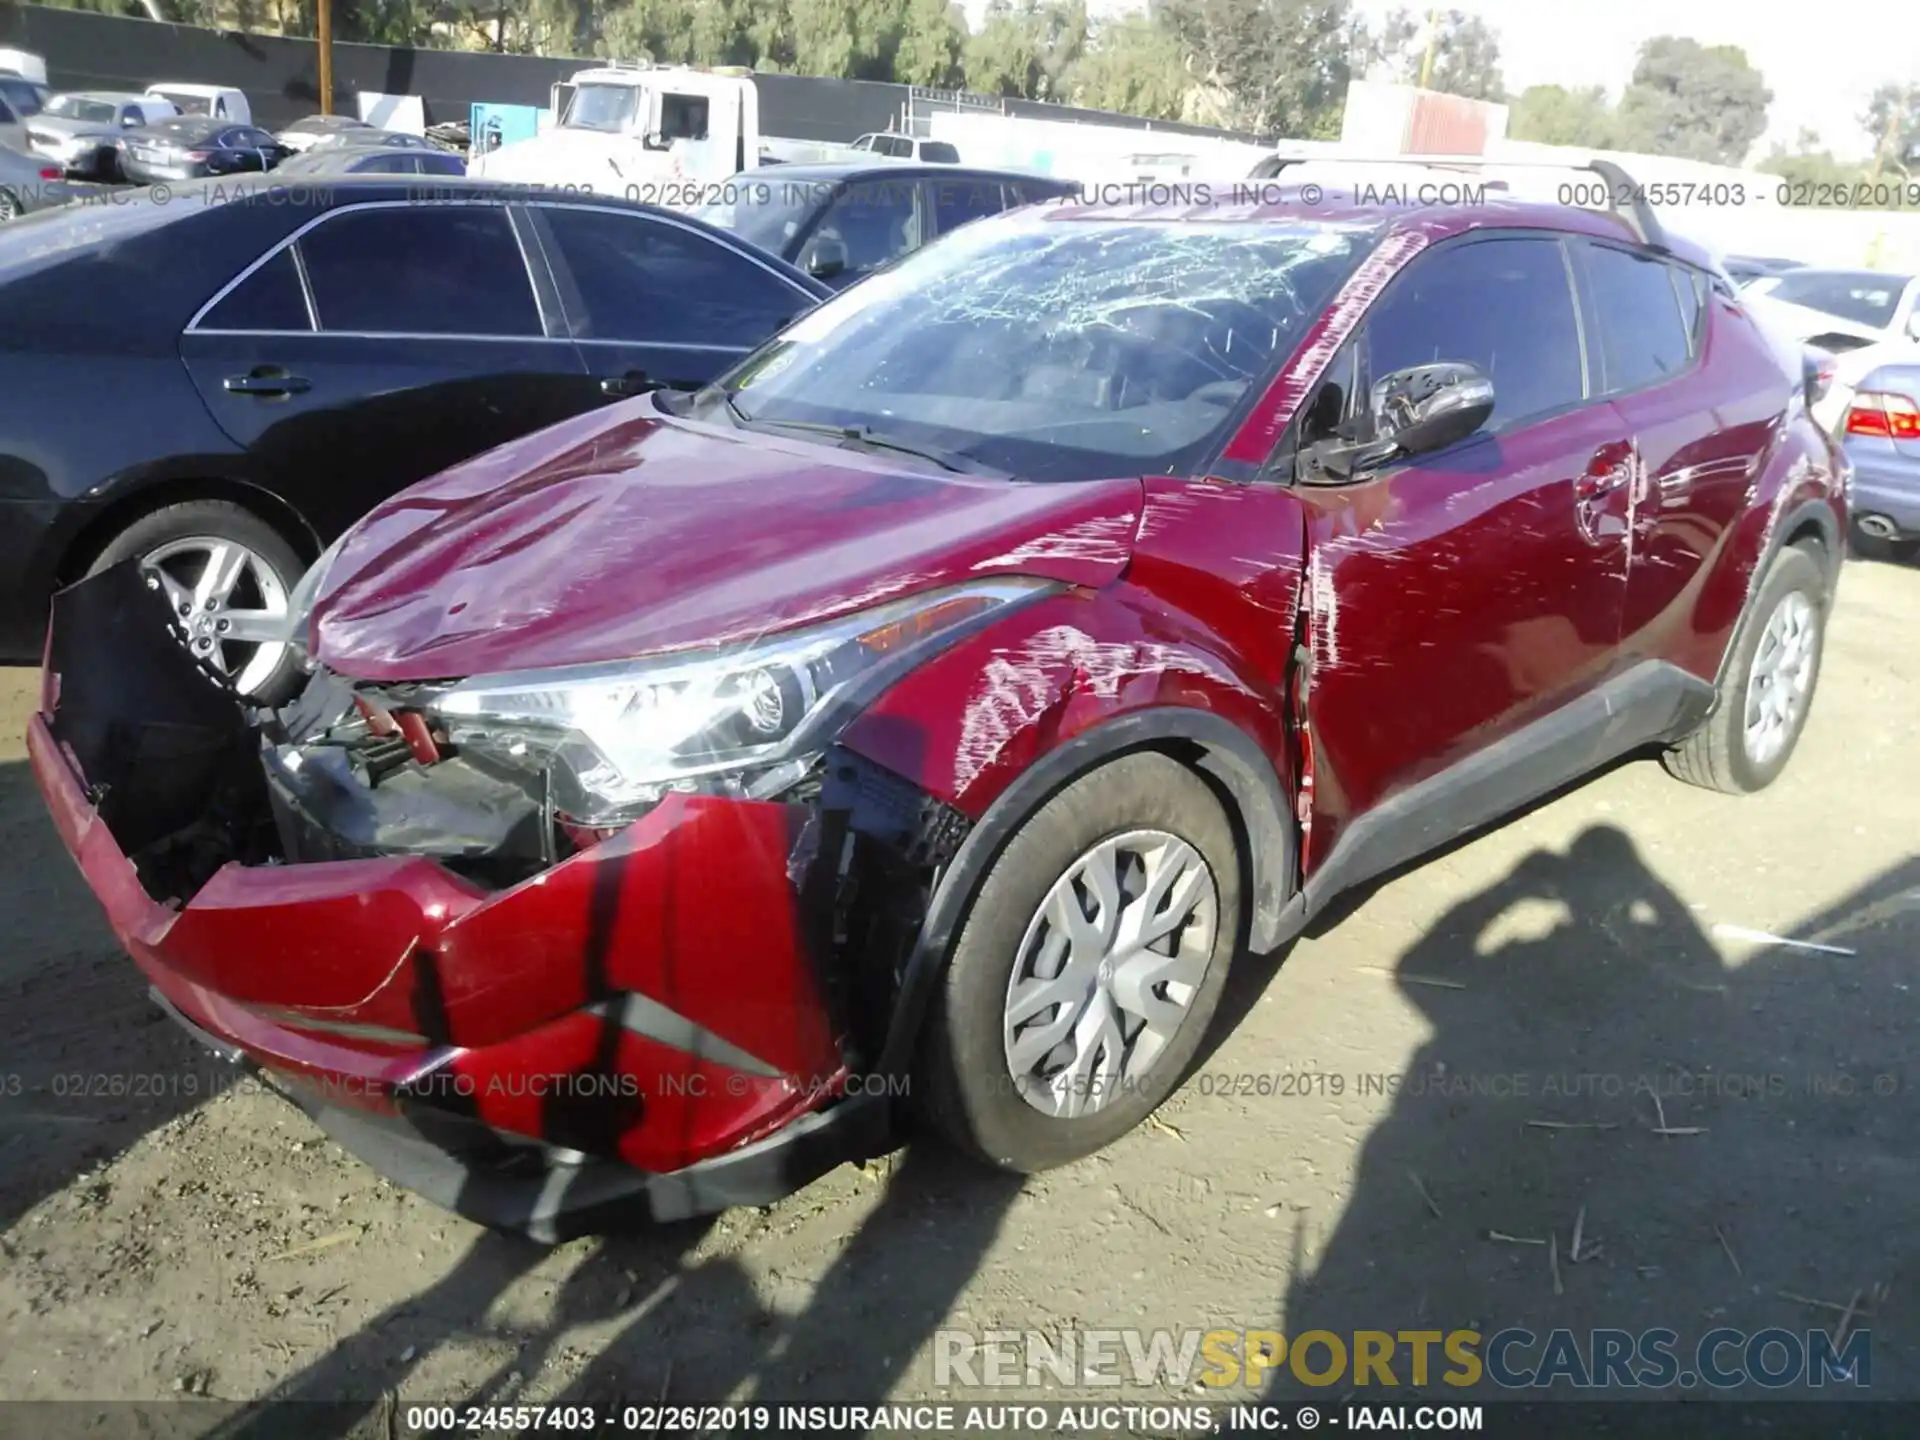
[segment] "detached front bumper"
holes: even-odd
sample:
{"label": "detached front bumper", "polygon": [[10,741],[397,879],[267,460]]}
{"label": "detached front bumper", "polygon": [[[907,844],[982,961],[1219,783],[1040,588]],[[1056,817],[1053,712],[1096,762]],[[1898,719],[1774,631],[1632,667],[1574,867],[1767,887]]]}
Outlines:
{"label": "detached front bumper", "polygon": [[[171,745],[179,775],[218,746],[183,741],[192,725],[168,689],[198,668],[163,632],[168,652],[114,667],[112,680],[166,712],[99,722],[107,681],[61,643],[61,606],[94,580],[57,598],[46,697],[27,734],[31,760],[57,829],[103,905],[113,929],[169,1010],[208,1043],[234,1049],[284,1080],[289,1094],[344,1146],[389,1177],[472,1219],[554,1241],[631,1215],[663,1219],[785,1195],[840,1162],[884,1149],[889,1115],[879,1096],[846,1096],[846,1014],[804,913],[796,855],[813,812],[805,805],[674,795],[632,826],[512,887],[491,892],[422,857],[398,855],[303,864],[225,862],[183,902],[164,903],[142,829],[165,829],[140,791],[160,748]],[[88,615],[92,649],[129,637],[128,617]],[[186,669],[141,690],[141,673],[177,658]],[[84,754],[118,778],[87,774]],[[106,586],[87,602],[94,610],[114,598]],[[158,793],[178,808],[177,786]]]}

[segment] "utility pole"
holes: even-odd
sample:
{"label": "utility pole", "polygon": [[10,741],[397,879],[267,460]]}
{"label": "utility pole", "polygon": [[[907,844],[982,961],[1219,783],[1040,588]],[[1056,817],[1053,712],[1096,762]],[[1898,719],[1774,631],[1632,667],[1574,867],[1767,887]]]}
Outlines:
{"label": "utility pole", "polygon": [[1430,9],[1427,21],[1427,39],[1419,77],[1419,87],[1423,89],[1428,88],[1435,59],[1438,31],[1439,8],[1436,6]]}
{"label": "utility pole", "polygon": [[322,115],[333,114],[331,0],[316,0],[316,29],[318,64],[319,110]]}

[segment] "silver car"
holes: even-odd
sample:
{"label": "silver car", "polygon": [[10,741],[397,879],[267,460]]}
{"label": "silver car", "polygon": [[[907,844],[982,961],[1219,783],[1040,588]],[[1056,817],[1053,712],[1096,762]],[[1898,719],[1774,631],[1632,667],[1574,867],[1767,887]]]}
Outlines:
{"label": "silver car", "polygon": [[169,101],[153,96],[125,92],[91,91],[56,94],[26,126],[33,151],[61,165],[67,174],[88,179],[109,180],[118,179],[115,144],[122,134],[172,116],[177,111]]}
{"label": "silver car", "polygon": [[77,188],[65,179],[59,166],[40,156],[30,155],[0,144],[0,222],[12,220],[24,214],[66,203],[78,193]]}

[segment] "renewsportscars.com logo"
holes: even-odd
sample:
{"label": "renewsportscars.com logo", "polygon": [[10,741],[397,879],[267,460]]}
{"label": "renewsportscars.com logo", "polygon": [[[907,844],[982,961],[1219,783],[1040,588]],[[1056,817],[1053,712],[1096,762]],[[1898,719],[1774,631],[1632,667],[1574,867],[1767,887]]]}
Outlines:
{"label": "renewsportscars.com logo", "polygon": [[1825,1330],[1798,1332],[1779,1327],[1749,1333],[1726,1326],[1708,1331],[1689,1347],[1673,1329],[1532,1332],[1516,1326],[1485,1336],[1475,1330],[1307,1331],[1290,1336],[1276,1330],[1193,1330],[935,1331],[934,1382],[938,1387],[999,1388],[1089,1387],[1258,1388],[1287,1380],[1314,1387],[1424,1387],[1433,1382],[1464,1389],[1487,1382],[1506,1390],[1734,1389],[1751,1384],[1766,1388],[1846,1386],[1864,1390],[1871,1385],[1871,1331],[1853,1330],[1839,1343]]}

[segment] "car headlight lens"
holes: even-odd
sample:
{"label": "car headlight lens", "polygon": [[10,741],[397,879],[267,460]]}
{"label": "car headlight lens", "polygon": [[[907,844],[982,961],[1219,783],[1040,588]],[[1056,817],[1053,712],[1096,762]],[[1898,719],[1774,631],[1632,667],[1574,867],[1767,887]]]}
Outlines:
{"label": "car headlight lens", "polygon": [[328,573],[348,538],[343,534],[311,565],[294,587],[288,601],[286,642],[304,667],[311,668],[310,637],[314,609]]}
{"label": "car headlight lens", "polygon": [[715,653],[473,678],[439,692],[427,708],[452,745],[522,771],[546,770],[556,811],[584,825],[600,827],[630,822],[672,790],[764,797],[789,786],[857,710],[934,646],[951,640],[1008,606],[1057,588],[1046,581],[1004,579],[918,595],[828,623]]}

